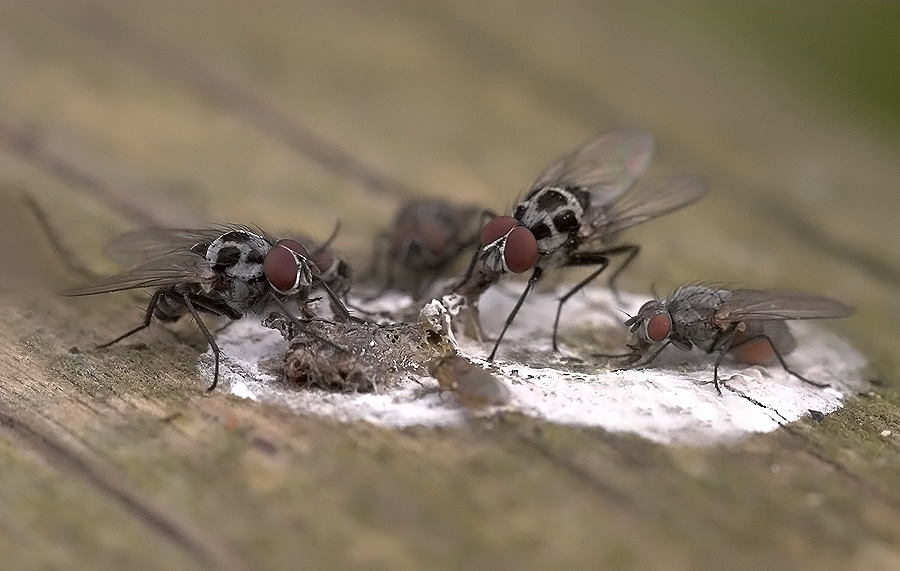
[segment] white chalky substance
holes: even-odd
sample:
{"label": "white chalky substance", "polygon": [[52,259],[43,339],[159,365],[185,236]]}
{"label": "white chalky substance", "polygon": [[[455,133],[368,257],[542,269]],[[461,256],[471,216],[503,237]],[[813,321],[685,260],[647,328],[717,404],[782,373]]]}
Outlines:
{"label": "white chalky substance", "polygon": [[[488,367],[508,384],[514,398],[507,407],[555,423],[634,433],[657,442],[708,445],[774,429],[814,410],[827,414],[842,406],[842,399],[866,387],[861,375],[866,360],[845,341],[811,322],[790,322],[799,347],[785,359],[800,373],[813,380],[833,385],[825,390],[799,381],[776,364],[765,367],[740,365],[725,358],[719,372],[725,383],[723,396],[717,395],[711,383],[714,356],[669,348],[647,369],[612,371],[601,363],[582,372],[567,371],[564,357],[571,356],[563,344],[561,357],[550,350],[550,335],[558,297],[556,293],[531,293],[509,330],[494,364],[483,361],[493,345],[456,337],[464,355]],[[222,331],[216,340],[222,352],[221,385],[238,396],[261,402],[280,404],[300,414],[315,414],[347,422],[364,421],[387,426],[446,426],[464,423],[469,413],[459,406],[452,395],[437,393],[434,378],[410,376],[391,388],[379,387],[378,393],[342,394],[294,388],[271,372],[272,363],[279,363],[286,344],[277,332],[263,328],[257,319],[247,318]],[[626,294],[620,303],[606,289],[587,289],[566,302],[561,327],[621,327],[625,310],[633,315],[646,299]],[[479,307],[487,335],[497,335],[518,294],[501,284],[486,292]],[[408,303],[408,297],[390,296],[378,301],[380,308],[396,308]],[[212,354],[208,351],[198,366],[211,383]],[[523,363],[508,360],[510,353],[535,357]],[[551,363],[555,366],[539,366],[534,363]]]}

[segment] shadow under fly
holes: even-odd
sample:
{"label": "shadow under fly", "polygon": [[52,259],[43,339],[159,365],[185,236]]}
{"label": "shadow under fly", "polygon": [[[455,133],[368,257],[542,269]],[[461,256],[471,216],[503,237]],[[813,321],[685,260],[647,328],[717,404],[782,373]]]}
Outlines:
{"label": "shadow under fly", "polygon": [[736,360],[743,363],[763,365],[778,361],[786,372],[806,383],[819,387],[829,386],[808,379],[790,368],[783,357],[794,350],[797,344],[785,320],[840,318],[851,315],[854,311],[850,306],[831,298],[804,293],[783,291],[764,291],[748,289],[723,289],[700,285],[681,287],[667,298],[645,302],[636,315],[625,322],[632,335],[629,347],[633,352],[615,357],[625,358],[625,366],[648,366],[669,344],[686,351],[695,346],[709,353],[718,353],[714,367],[713,382],[718,393],[722,394],[718,373],[720,364],[725,354],[730,352]]}
{"label": "shadow under fly", "polygon": [[512,216],[497,217],[487,223],[481,235],[481,249],[474,255],[466,272],[453,289],[475,306],[482,293],[506,274],[533,271],[524,290],[507,318],[488,358],[493,359],[505,334],[530,291],[548,269],[576,266],[598,266],[590,275],[578,283],[560,298],[553,327],[552,348],[557,351],[557,334],[562,307],[569,298],[592,281],[609,265],[611,256],[624,256],[624,262],[610,275],[609,284],[614,290],[616,278],[638,254],[640,247],[635,244],[624,244],[608,247],[601,245],[614,240],[620,231],[691,204],[705,194],[707,186],[703,178],[695,174],[682,174],[655,185],[632,186],[648,166],[653,150],[653,137],[644,131],[611,131],[588,141],[556,161],[542,173],[515,207]]}
{"label": "shadow under fly", "polygon": [[308,295],[313,287],[321,287],[328,295],[339,319],[347,321],[350,317],[342,302],[319,277],[318,269],[308,259],[309,253],[298,241],[290,239],[277,240],[258,229],[239,225],[224,225],[206,229],[149,229],[128,233],[112,240],[106,247],[106,254],[116,262],[133,265],[129,270],[63,291],[65,296],[83,296],[139,288],[156,288],[147,307],[142,324],[97,348],[108,347],[148,327],[154,317],[162,322],[173,322],[188,314],[192,317],[210,345],[215,357],[214,377],[209,391],[218,385],[220,350],[200,316],[202,312],[235,320],[249,314],[262,314],[271,302],[286,312],[285,301],[295,300],[302,317],[313,317]]}

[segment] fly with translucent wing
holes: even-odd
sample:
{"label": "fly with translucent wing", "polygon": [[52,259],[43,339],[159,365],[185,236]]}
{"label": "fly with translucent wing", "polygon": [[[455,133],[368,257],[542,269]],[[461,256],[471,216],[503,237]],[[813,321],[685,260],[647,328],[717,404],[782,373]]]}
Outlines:
{"label": "fly with translucent wing", "polygon": [[284,309],[284,301],[295,300],[304,318],[314,315],[307,304],[310,289],[321,286],[330,298],[338,318],[349,321],[349,314],[339,299],[319,277],[319,272],[308,259],[309,253],[298,241],[290,239],[278,240],[255,228],[234,225],[203,229],[148,229],[129,233],[112,240],[107,246],[106,254],[115,261],[133,266],[127,271],[63,291],[61,295],[82,296],[139,288],[155,288],[141,324],[98,348],[107,347],[148,327],[153,317],[163,322],[173,322],[186,315],[191,315],[209,343],[215,357],[214,380],[209,390],[215,389],[218,381],[220,350],[198,314],[205,313],[236,319],[251,314],[261,314],[271,302]]}
{"label": "fly with translucent wing", "polygon": [[717,392],[722,395],[717,370],[725,354],[729,352],[740,362],[751,364],[766,364],[777,360],[788,373],[809,384],[816,386],[828,386],[810,380],[791,369],[783,358],[796,348],[796,342],[784,321],[798,319],[818,319],[846,317],[853,313],[853,309],[842,302],[826,297],[796,292],[743,289],[730,290],[700,285],[684,286],[662,300],[652,300],[644,304],[636,315],[625,322],[632,334],[630,345],[632,353],[625,355],[627,365],[648,365],[670,344],[687,351],[695,346],[709,353],[717,352],[713,380]]}
{"label": "fly with translucent wing", "polygon": [[655,185],[632,186],[648,166],[653,150],[653,137],[645,132],[627,130],[608,132],[590,140],[556,161],[538,177],[524,197],[514,208],[513,215],[494,218],[485,227],[481,236],[481,248],[472,259],[468,269],[453,290],[475,305],[483,292],[506,274],[533,271],[523,291],[509,315],[488,359],[492,361],[506,332],[528,294],[548,269],[575,266],[599,266],[560,298],[553,328],[553,349],[557,350],[557,333],[562,307],[569,298],[597,277],[609,264],[611,256],[624,256],[624,261],[610,276],[609,283],[613,288],[617,276],[638,254],[639,246],[635,244],[607,246],[622,230],[681,208],[699,199],[706,193],[707,185],[703,178],[694,174],[682,174]]}
{"label": "fly with translucent wing", "polygon": [[405,203],[396,215],[392,228],[382,233],[376,243],[373,255],[373,274],[377,272],[380,262],[384,261],[386,282],[382,290],[386,291],[394,285],[399,270],[410,278],[409,291],[414,300],[421,299],[442,273],[465,251],[478,245],[481,229],[485,221],[495,215],[479,207],[455,203],[438,199],[414,199]]}

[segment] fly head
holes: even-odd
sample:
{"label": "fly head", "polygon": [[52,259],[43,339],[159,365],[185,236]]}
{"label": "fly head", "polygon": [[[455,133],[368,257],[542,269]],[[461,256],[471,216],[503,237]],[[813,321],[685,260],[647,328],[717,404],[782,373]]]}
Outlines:
{"label": "fly head", "polygon": [[493,219],[485,226],[481,236],[482,250],[479,255],[479,259],[487,269],[498,274],[509,273],[523,273],[534,267],[538,259],[539,254],[537,241],[531,231],[514,218],[507,216],[501,216]]}
{"label": "fly head", "polygon": [[651,300],[644,304],[636,315],[625,322],[625,326],[629,327],[632,334],[633,342],[639,347],[643,348],[667,340],[672,330],[672,318],[665,304],[657,300]]}
{"label": "fly head", "polygon": [[347,262],[333,254],[329,249],[321,248],[310,255],[310,259],[320,274],[319,279],[328,285],[335,294],[340,297],[345,295],[350,289],[353,277],[353,272],[351,267]]}
{"label": "fly head", "polygon": [[280,240],[266,255],[263,265],[266,278],[271,286],[280,294],[288,296],[298,295],[305,296],[309,291],[312,285],[314,277],[318,275],[318,270],[307,258],[308,252],[299,242],[289,239]]}

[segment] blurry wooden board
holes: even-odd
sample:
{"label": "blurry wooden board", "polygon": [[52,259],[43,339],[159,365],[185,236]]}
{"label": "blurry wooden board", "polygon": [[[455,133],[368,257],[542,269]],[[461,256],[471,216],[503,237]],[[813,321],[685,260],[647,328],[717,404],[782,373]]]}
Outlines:
{"label": "blurry wooden board", "polygon": [[[0,4],[0,273],[3,469],[0,503],[3,551],[16,567],[69,567],[438,568],[890,568],[900,565],[900,439],[897,348],[900,336],[897,140],[769,69],[767,62],[730,45],[727,38],[659,5],[417,4],[15,4]],[[660,447],[634,437],[552,426],[515,416],[475,422],[467,430],[385,430],[366,425],[344,426],[204,391],[194,365],[203,340],[189,325],[151,330],[106,352],[68,352],[107,340],[138,321],[143,295],[131,293],[80,300],[59,299],[54,292],[81,280],[63,267],[22,196],[33,196],[73,252],[94,273],[114,269],[100,254],[103,241],[124,230],[150,223],[248,222],[325,237],[339,217],[338,247],[364,266],[373,233],[388,223],[401,201],[415,195],[447,196],[503,211],[548,162],[598,131],[625,126],[645,127],[658,137],[651,176],[691,169],[710,178],[711,195],[696,206],[631,232],[644,251],[624,281],[631,290],[666,289],[697,279],[816,291],[854,303],[859,315],[832,326],[872,358],[882,387],[819,423],[808,421],[725,448]]]}

